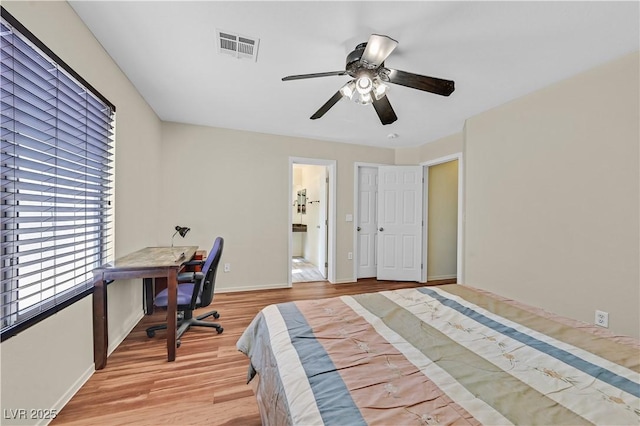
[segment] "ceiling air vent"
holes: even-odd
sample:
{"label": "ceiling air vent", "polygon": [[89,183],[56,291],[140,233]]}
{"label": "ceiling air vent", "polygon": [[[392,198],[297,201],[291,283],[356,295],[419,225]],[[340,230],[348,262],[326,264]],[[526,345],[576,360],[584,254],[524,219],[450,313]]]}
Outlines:
{"label": "ceiling air vent", "polygon": [[226,31],[217,30],[218,52],[223,54],[227,54],[237,58],[253,59],[253,61],[257,61],[257,56],[259,41],[257,38],[249,37]]}

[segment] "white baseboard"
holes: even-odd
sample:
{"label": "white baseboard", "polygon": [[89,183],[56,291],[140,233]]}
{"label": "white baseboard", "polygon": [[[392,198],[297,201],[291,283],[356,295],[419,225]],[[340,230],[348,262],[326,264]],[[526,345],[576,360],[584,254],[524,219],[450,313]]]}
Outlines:
{"label": "white baseboard", "polygon": [[260,290],[276,289],[285,288],[290,288],[288,284],[284,283],[284,284],[257,285],[250,286],[232,287],[223,287],[219,286],[215,288],[215,293],[226,293],[247,291]]}
{"label": "white baseboard", "polygon": [[357,283],[357,280],[351,279],[340,279],[342,280],[337,280],[330,282],[333,284],[342,284]]}
{"label": "white baseboard", "polygon": [[109,356],[129,334],[133,329],[140,321],[144,316],[144,312],[141,310],[135,312],[125,323],[124,332],[114,338],[112,342],[109,343],[107,350],[107,356]]}
{"label": "white baseboard", "polygon": [[428,276],[427,279],[429,281],[441,280],[448,279],[452,279],[457,278],[457,275],[455,274],[451,274],[453,275],[444,275],[432,276]]}
{"label": "white baseboard", "polygon": [[[235,287],[227,287],[217,286],[214,293],[226,293],[248,291],[273,289],[290,288],[290,286],[284,283],[282,284],[258,285]],[[347,279],[338,280],[334,281],[328,281],[332,284],[343,284],[356,283],[357,280],[347,278]]]}

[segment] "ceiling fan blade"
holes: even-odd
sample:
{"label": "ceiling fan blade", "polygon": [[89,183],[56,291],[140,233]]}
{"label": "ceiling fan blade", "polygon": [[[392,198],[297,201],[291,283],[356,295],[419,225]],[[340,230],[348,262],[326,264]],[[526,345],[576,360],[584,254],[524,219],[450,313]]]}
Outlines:
{"label": "ceiling fan blade", "polygon": [[373,106],[379,118],[383,125],[391,124],[397,120],[397,117],[386,95],[381,98],[377,100],[373,97]]}
{"label": "ceiling fan blade", "polygon": [[[455,89],[454,81],[447,80],[415,74],[403,71],[392,69],[388,69],[388,73],[385,73],[389,82],[420,90],[429,92],[444,96],[449,96]],[[384,82],[386,78],[382,78]]]}
{"label": "ceiling fan blade", "polygon": [[395,48],[399,42],[387,36],[382,35],[372,34],[367,43],[365,50],[362,55],[361,60],[376,66],[380,66]]}
{"label": "ceiling fan blade", "polygon": [[286,81],[302,79],[321,77],[332,76],[347,75],[346,69],[342,71],[337,71],[329,72],[317,73],[298,75],[287,76],[283,78],[282,77],[282,81]]}
{"label": "ceiling fan blade", "polygon": [[331,98],[315,113],[310,117],[313,120],[320,118],[333,106],[343,97],[341,91],[340,93],[340,90],[335,93],[332,98]]}

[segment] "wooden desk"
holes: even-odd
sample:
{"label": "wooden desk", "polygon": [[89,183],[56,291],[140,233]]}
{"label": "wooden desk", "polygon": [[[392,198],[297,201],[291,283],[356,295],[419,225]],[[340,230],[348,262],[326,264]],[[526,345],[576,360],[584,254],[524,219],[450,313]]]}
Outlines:
{"label": "wooden desk", "polygon": [[108,341],[107,294],[107,285],[110,281],[121,279],[154,278],[163,277],[167,279],[168,293],[167,320],[167,351],[168,361],[175,361],[176,347],[177,274],[183,263],[190,260],[197,250],[197,246],[177,246],[175,247],[148,247],[127,255],[101,267],[94,269],[93,314],[94,348],[94,355],[95,369],[100,370],[106,366]]}

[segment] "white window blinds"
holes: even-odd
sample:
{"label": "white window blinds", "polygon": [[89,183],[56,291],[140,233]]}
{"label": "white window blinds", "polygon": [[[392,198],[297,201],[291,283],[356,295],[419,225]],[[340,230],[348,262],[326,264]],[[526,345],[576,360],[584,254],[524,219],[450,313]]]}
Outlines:
{"label": "white window blinds", "polygon": [[92,284],[92,270],[110,259],[113,185],[112,158],[113,154],[115,107],[95,91],[3,9],[1,28],[1,238],[1,293],[0,308],[3,340],[33,322],[90,293]]}

